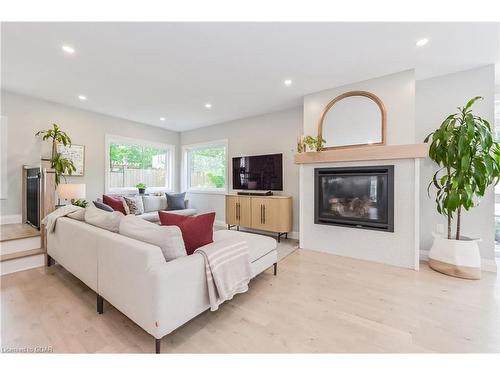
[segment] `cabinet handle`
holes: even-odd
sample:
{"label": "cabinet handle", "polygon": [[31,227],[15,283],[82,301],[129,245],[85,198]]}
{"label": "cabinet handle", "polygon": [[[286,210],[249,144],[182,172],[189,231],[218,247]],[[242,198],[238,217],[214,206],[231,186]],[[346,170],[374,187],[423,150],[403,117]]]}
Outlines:
{"label": "cabinet handle", "polygon": [[261,203],[260,208],[260,222],[262,225],[263,221],[263,212],[262,208],[263,206]]}
{"label": "cabinet handle", "polygon": [[236,203],[235,209],[236,211],[236,219],[239,220],[239,212],[240,214],[239,209],[239,203]]}
{"label": "cabinet handle", "polygon": [[265,224],[266,220],[266,216],[265,205],[263,205],[263,224]]}

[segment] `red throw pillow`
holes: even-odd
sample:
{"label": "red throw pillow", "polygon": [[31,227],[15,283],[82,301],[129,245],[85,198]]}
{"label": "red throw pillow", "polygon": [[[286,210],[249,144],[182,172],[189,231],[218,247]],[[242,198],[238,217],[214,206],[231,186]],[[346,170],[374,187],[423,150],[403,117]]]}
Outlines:
{"label": "red throw pillow", "polygon": [[127,214],[124,207],[125,200],[121,197],[115,197],[107,195],[102,195],[103,203],[111,207],[115,211],[119,211],[126,215]]}
{"label": "red throw pillow", "polygon": [[166,225],[170,226],[174,225],[179,227],[181,231],[185,245],[186,251],[188,255],[191,255],[194,251],[200,247],[213,242],[213,226],[215,218],[215,212],[208,213],[195,216],[188,216],[175,214],[164,211],[159,211],[159,214],[161,225]]}

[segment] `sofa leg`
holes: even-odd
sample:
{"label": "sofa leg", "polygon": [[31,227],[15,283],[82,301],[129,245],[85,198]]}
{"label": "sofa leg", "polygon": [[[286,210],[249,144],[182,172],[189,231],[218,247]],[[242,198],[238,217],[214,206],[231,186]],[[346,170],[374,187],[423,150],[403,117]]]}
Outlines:
{"label": "sofa leg", "polygon": [[273,264],[274,272],[274,276],[278,275],[277,274],[277,263],[275,263]]}
{"label": "sofa leg", "polygon": [[156,354],[160,354],[161,343],[161,339],[155,339],[155,350]]}
{"label": "sofa leg", "polygon": [[54,260],[51,256],[47,254],[46,262],[46,266],[49,267],[53,265],[54,265],[55,261]]}
{"label": "sofa leg", "polygon": [[97,310],[98,314],[103,314],[103,301],[104,301],[103,297],[98,294],[97,295]]}

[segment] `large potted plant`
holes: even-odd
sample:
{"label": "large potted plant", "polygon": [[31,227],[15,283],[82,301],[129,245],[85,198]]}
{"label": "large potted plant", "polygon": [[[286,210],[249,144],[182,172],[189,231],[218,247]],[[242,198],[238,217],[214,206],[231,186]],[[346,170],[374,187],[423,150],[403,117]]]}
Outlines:
{"label": "large potted plant", "polygon": [[[448,116],[443,122],[440,127],[425,138],[424,142],[431,142],[429,150],[429,157],[439,165],[439,170],[434,174],[428,190],[433,186],[436,190],[435,200],[438,212],[447,217],[448,229],[446,237],[435,235],[434,241],[429,254],[429,264],[434,270],[457,277],[472,279],[479,279],[481,275],[481,260],[477,242],[481,240],[462,236],[461,219],[462,209],[468,210],[476,206],[488,187],[497,182],[500,175],[500,145],[494,140],[490,124],[485,120],[473,114],[471,108],[476,101],[483,98],[475,97],[457,112]],[[452,222],[454,218],[456,226],[455,234],[452,234]]]}
{"label": "large potted plant", "polygon": [[57,144],[63,144],[64,146],[71,145],[71,139],[65,132],[61,130],[57,124],[53,124],[52,128],[47,130],[39,131],[34,136],[41,136],[43,140],[51,140],[52,144],[51,159],[50,158],[51,167],[54,171],[55,175],[55,182],[57,186],[60,182],[60,177],[66,174],[71,175],[76,169],[72,161],[63,157],[57,150]]}

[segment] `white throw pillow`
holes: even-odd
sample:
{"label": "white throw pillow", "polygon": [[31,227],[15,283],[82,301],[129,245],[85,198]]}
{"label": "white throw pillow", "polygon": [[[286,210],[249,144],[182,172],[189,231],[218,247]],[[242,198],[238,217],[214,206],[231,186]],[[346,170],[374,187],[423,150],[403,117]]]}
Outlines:
{"label": "white throw pillow", "polygon": [[125,216],[124,214],[118,211],[109,212],[96,208],[92,202],[85,210],[85,220],[88,224],[92,225],[114,232],[118,232],[119,228],[120,222]]}
{"label": "white throw pillow", "polygon": [[187,255],[181,231],[177,226],[161,226],[147,221],[133,215],[127,215],[120,221],[119,233],[125,236],[155,245],[161,248],[161,249],[166,261],[170,261],[179,257]]}

